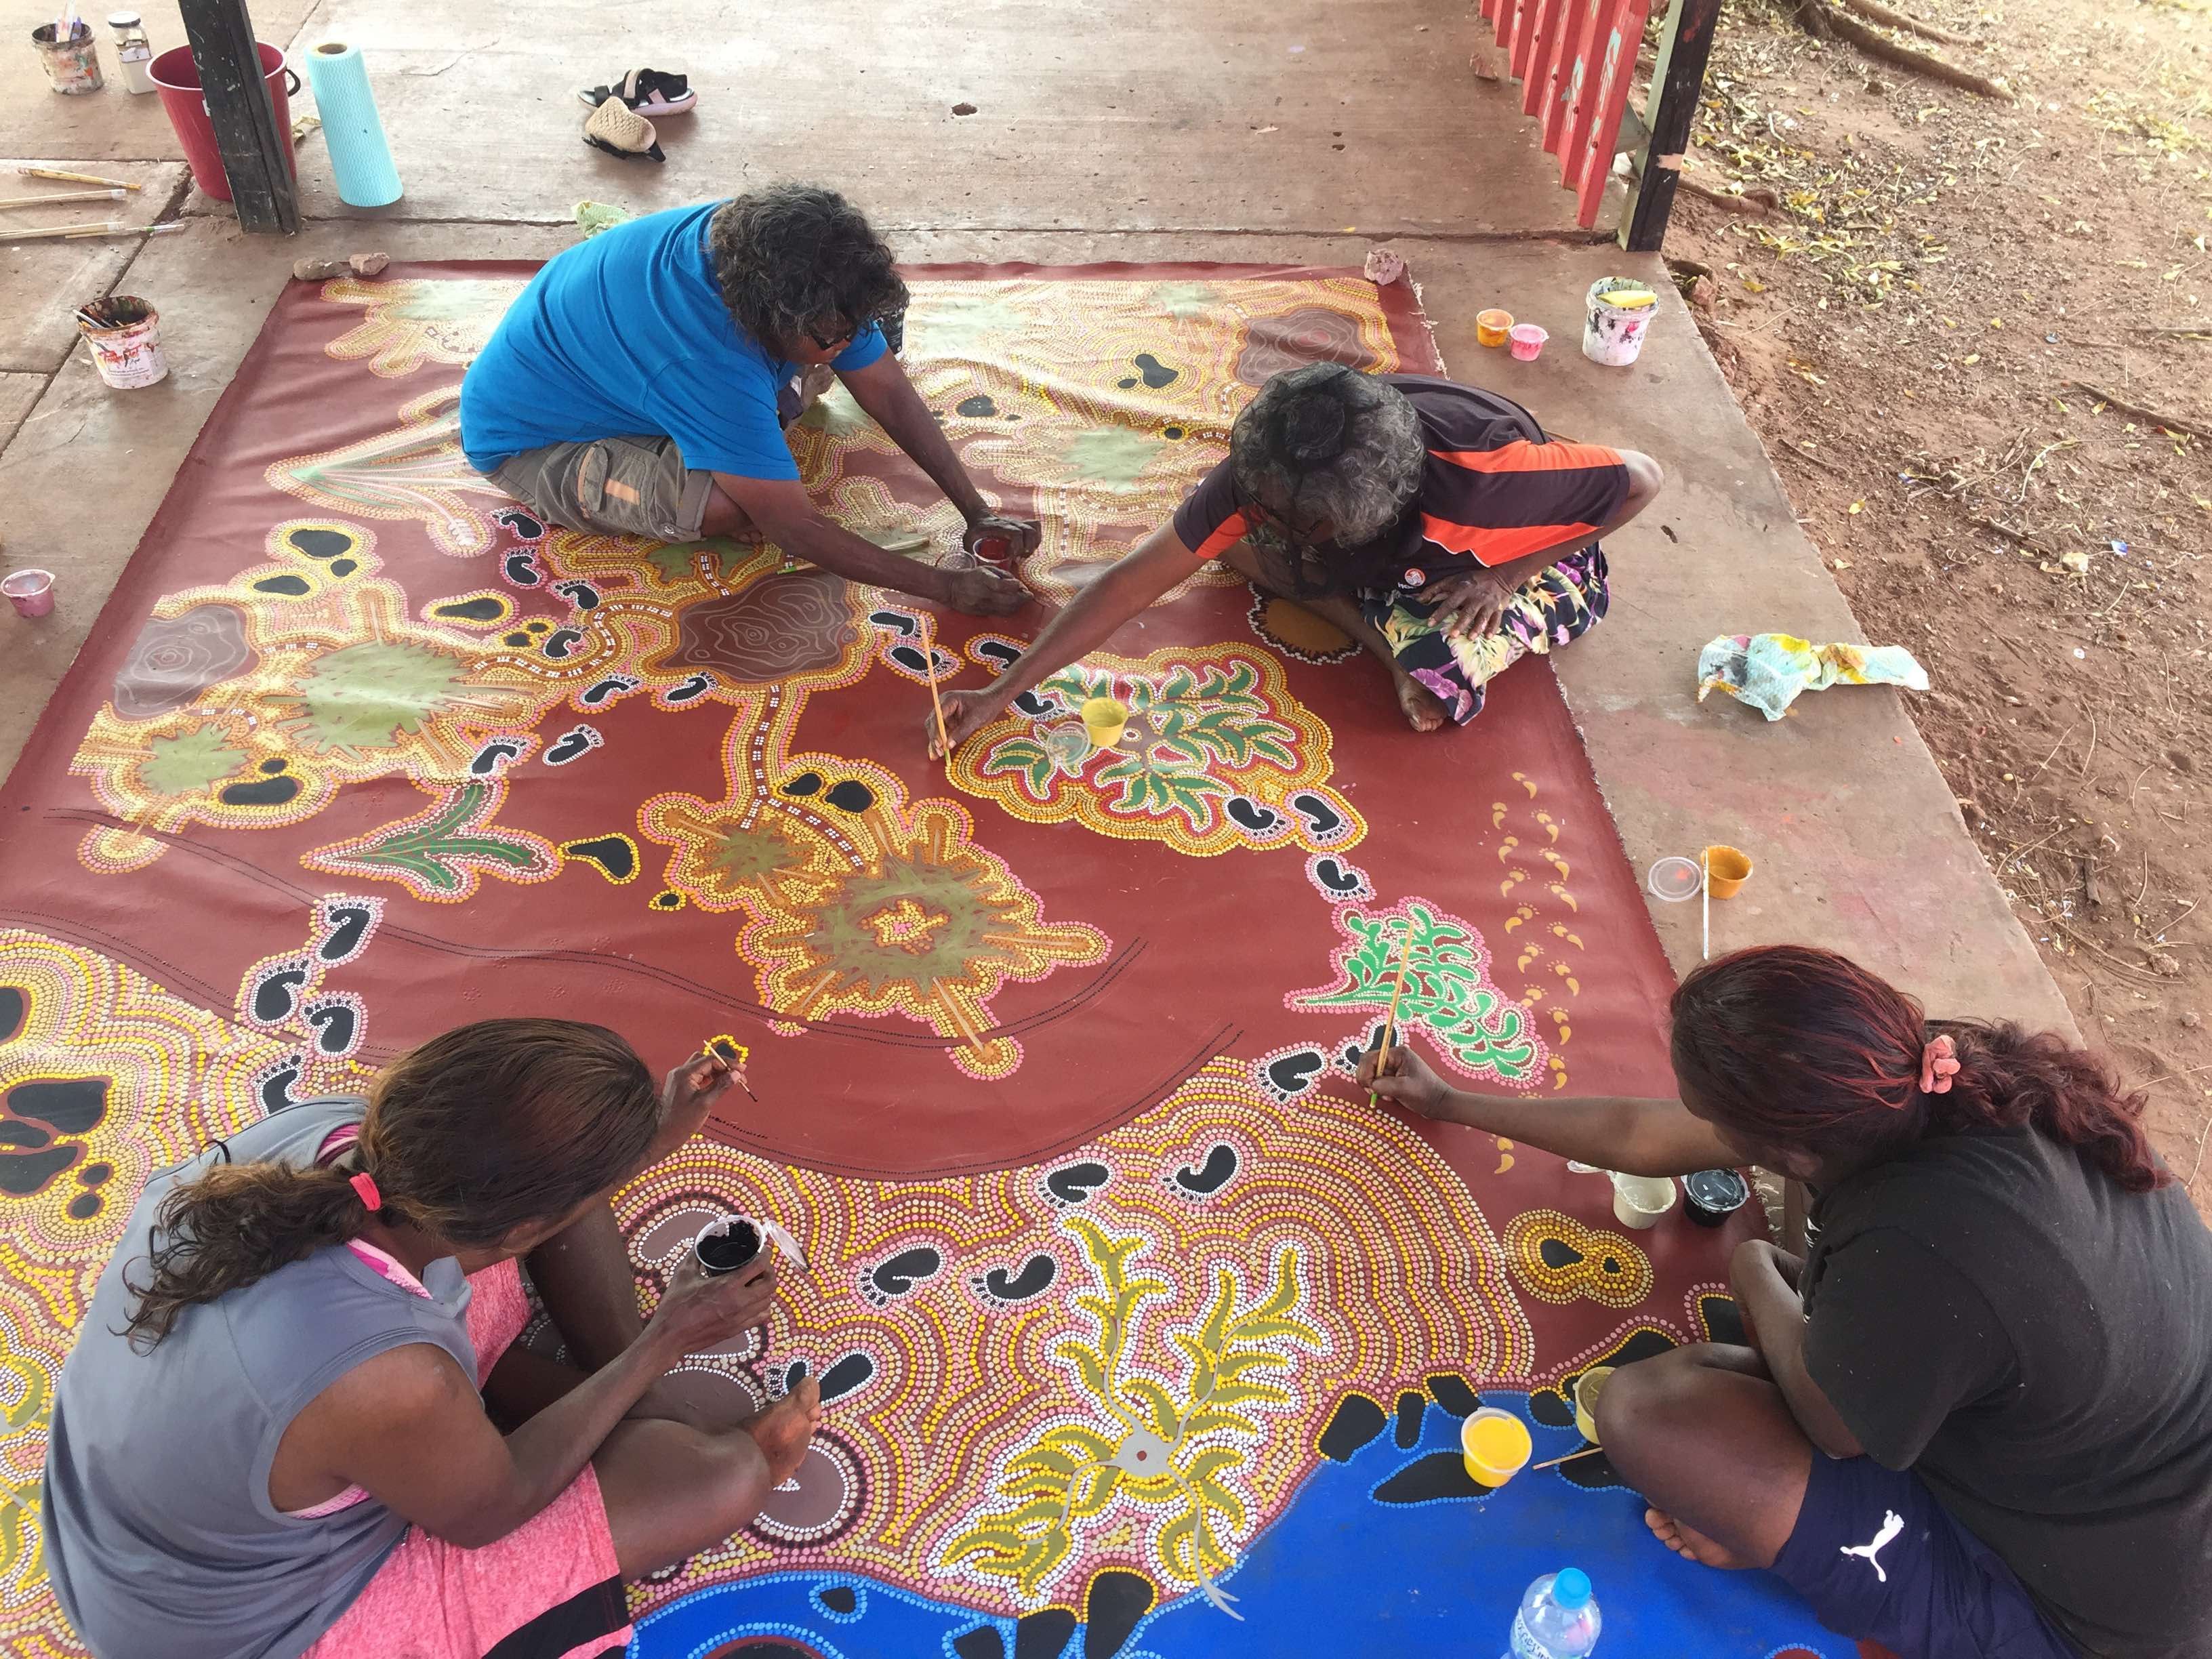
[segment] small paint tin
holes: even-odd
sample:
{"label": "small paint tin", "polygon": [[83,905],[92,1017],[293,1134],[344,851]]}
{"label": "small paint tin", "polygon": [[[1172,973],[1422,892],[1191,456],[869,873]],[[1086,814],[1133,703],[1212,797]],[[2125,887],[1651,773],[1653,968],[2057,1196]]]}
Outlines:
{"label": "small paint tin", "polygon": [[1511,356],[1519,361],[1534,361],[1538,357],[1548,337],[1548,332],[1540,325],[1530,323],[1516,323],[1509,331]]}
{"label": "small paint tin", "polygon": [[1613,1206],[1617,1220],[1624,1226],[1635,1230],[1649,1230],[1677,1203],[1678,1193],[1672,1177],[1632,1176],[1614,1172],[1610,1176],[1614,1192]]}
{"label": "small paint tin", "polygon": [[1083,704],[1079,712],[1086,733],[1094,746],[1101,749],[1112,748],[1120,742],[1129,717],[1128,708],[1116,699],[1102,696],[1089,699]]}
{"label": "small paint tin", "polygon": [[1716,1169],[1694,1172],[1681,1178],[1686,1214],[1695,1224],[1712,1229],[1722,1225],[1749,1200],[1750,1185],[1738,1171],[1731,1169]]}
{"label": "small paint tin", "polygon": [[1598,1399],[1616,1368],[1609,1365],[1596,1365],[1585,1370],[1577,1377],[1572,1392],[1574,1419],[1578,1431],[1593,1445],[1600,1443],[1594,1416]]}
{"label": "small paint tin", "polygon": [[64,95],[79,95],[100,92],[104,83],[91,27],[80,20],[70,37],[60,37],[57,22],[40,25],[32,31],[32,38],[53,92]]}
{"label": "small paint tin", "polygon": [[1504,345],[1514,323],[1512,313],[1500,309],[1490,309],[1480,313],[1476,319],[1478,343],[1483,347],[1494,348]]}
{"label": "small paint tin", "polygon": [[701,1267],[709,1276],[718,1276],[743,1269],[757,1259],[765,1241],[763,1231],[745,1217],[729,1217],[708,1224],[694,1239],[693,1252]]}
{"label": "small paint tin", "polygon": [[52,610],[55,577],[52,572],[37,568],[26,568],[13,572],[0,580],[0,593],[4,593],[19,614],[27,617],[44,616]]}
{"label": "small paint tin", "polygon": [[152,386],[165,379],[168,371],[161,345],[158,313],[149,302],[135,296],[118,295],[97,303],[97,313],[107,325],[99,326],[80,319],[78,325],[91,349],[97,371],[105,384],[113,389],[135,389]]}
{"label": "small paint tin", "polygon": [[1484,1407],[1469,1415],[1462,1424],[1462,1457],[1468,1476],[1477,1484],[1491,1490],[1503,1486],[1526,1466],[1533,1451],[1533,1439],[1526,1425],[1516,1415],[1498,1408]]}
{"label": "small paint tin", "polygon": [[974,556],[980,562],[1001,568],[1010,568],[1012,562],[1012,541],[1007,538],[1000,535],[988,535],[977,539],[972,550]]}

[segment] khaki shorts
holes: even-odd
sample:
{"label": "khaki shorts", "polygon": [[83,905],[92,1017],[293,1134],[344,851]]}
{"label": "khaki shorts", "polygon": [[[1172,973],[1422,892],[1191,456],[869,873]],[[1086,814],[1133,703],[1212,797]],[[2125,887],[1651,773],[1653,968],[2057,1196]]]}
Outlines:
{"label": "khaki shorts", "polygon": [[563,442],[524,452],[508,459],[489,475],[493,483],[547,521],[573,530],[641,537],[667,543],[688,543],[700,539],[712,484],[712,473],[687,468],[674,439],[624,435],[587,442]]}

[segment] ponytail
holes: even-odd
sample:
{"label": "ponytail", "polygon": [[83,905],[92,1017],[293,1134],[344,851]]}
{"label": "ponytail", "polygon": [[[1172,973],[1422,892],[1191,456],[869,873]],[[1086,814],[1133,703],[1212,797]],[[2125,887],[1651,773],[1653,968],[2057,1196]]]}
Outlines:
{"label": "ponytail", "polygon": [[146,1352],[168,1334],[184,1309],[258,1281],[283,1267],[359,1235],[369,1212],[348,1172],[331,1164],[304,1167],[275,1162],[221,1165],[172,1191],[161,1204],[149,1261],[153,1278],[143,1285],[125,1279],[138,1303],[125,1326],[133,1346]]}
{"label": "ponytail", "polygon": [[1947,1092],[1928,1097],[1928,1134],[1942,1134],[2032,1126],[2047,1138],[2075,1147],[2125,1191],[2143,1194],[2170,1183],[2176,1178],[2159,1162],[2141,1122],[2148,1093],[2125,1090],[2116,1075],[2096,1057],[2050,1032],[2030,1033],[2012,1023],[1935,1022],[1929,1032],[1951,1036],[1956,1046],[1960,1069]]}

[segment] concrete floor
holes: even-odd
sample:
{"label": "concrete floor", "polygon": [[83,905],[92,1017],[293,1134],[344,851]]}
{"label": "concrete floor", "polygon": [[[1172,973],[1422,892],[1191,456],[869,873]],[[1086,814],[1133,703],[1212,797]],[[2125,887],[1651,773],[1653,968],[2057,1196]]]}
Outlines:
{"label": "concrete floor", "polygon": [[[50,97],[27,51],[0,54],[0,155],[70,158],[148,181],[132,222],[175,207],[189,225],[174,235],[0,250],[0,562],[55,568],[65,598],[37,624],[0,614],[0,765],[11,764],[298,256],[383,247],[398,258],[543,257],[569,243],[569,205],[585,196],[648,210],[779,177],[811,176],[849,190],[911,259],[1205,259],[1353,265],[1386,237],[1410,259],[1449,367],[1527,401],[1553,430],[1647,450],[1669,471],[1665,497],[1614,543],[1615,601],[1609,624],[1558,662],[1632,861],[1726,840],[1754,854],[1760,869],[1742,897],[1715,908],[1715,947],[1800,939],[1844,949],[1950,1012],[1995,1012],[2071,1029],[2065,1006],[1998,891],[1896,695],[1836,690],[1771,726],[1734,704],[1692,701],[1696,649],[1713,634],[1777,629],[1823,640],[1857,637],[1848,608],[1790,512],[1767,459],[1656,264],[1588,244],[1517,108],[1517,90],[1470,77],[1474,9],[1406,0],[1243,0],[1144,10],[1013,0],[881,7],[863,0],[763,0],[738,13],[689,0],[639,13],[542,0],[524,22],[441,0],[265,8],[258,33],[293,53],[326,38],[362,46],[408,193],[397,206],[363,215],[337,202],[319,137],[300,150],[307,231],[292,241],[246,236],[175,169],[179,151],[153,99]],[[702,93],[698,114],[663,122],[666,167],[622,163],[582,147],[572,88],[641,62],[689,72]],[[173,376],[156,390],[109,394],[69,341],[68,308],[109,290],[145,295],[161,308]],[[1600,273],[1647,274],[1663,291],[1654,339],[1633,370],[1598,370],[1574,351],[1581,290]],[[1554,346],[1534,366],[1477,347],[1474,315],[1493,303],[1551,327]],[[1655,921],[1678,968],[1698,957],[1697,907],[1654,904]],[[183,40],[173,10],[147,10],[157,50]],[[14,4],[15,40],[46,12]]]}

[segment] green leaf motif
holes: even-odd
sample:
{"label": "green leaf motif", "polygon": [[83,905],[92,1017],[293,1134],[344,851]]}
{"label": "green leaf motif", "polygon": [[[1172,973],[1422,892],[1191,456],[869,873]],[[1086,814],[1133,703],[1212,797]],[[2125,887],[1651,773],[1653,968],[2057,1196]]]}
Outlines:
{"label": "green leaf motif", "polygon": [[1337,952],[1340,983],[1299,994],[1291,1006],[1316,1009],[1353,1007],[1388,1010],[1401,947],[1412,934],[1398,1015],[1401,1027],[1424,1029],[1445,1048],[1456,1065],[1471,1073],[1488,1073],[1504,1081],[1522,1082],[1533,1073],[1540,1055],[1524,1010],[1488,984],[1479,937],[1470,925],[1411,900],[1404,915],[1369,915],[1348,907],[1338,917],[1353,943]]}

